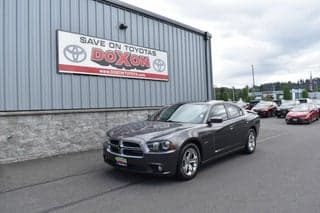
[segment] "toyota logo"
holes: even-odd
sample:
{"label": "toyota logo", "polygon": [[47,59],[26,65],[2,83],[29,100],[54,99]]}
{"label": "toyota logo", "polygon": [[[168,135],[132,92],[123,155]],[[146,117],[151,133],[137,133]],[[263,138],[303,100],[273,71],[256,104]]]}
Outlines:
{"label": "toyota logo", "polygon": [[65,57],[66,58],[70,61],[75,63],[79,63],[85,60],[87,55],[85,51],[82,47],[75,45],[69,45],[65,47],[63,52]]}
{"label": "toyota logo", "polygon": [[155,59],[153,62],[153,66],[154,70],[158,72],[162,72],[165,71],[166,67],[166,65],[164,61],[160,59]]}

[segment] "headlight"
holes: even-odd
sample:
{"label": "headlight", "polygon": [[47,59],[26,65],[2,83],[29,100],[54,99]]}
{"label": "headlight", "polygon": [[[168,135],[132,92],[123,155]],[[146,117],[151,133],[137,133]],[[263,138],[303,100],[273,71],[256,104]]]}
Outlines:
{"label": "headlight", "polygon": [[174,144],[171,142],[166,140],[164,141],[158,141],[148,142],[147,145],[150,151],[153,152],[163,152],[171,150],[174,150],[175,148]]}

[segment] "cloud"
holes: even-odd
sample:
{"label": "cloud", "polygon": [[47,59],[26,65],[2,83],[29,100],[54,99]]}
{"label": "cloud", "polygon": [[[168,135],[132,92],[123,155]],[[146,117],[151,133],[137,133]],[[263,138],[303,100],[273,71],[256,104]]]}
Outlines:
{"label": "cloud", "polygon": [[217,85],[242,87],[246,85],[252,85],[251,64],[255,64],[256,84],[266,83],[272,81],[295,81],[301,78],[308,78],[311,71],[316,76],[320,77],[320,64],[319,60],[320,56],[320,5],[317,0],[302,1],[304,0],[292,1],[287,1],[281,0],[277,1],[267,0],[263,1],[249,0],[241,0],[243,1],[231,0],[210,1],[202,0],[193,1],[173,0],[150,1],[136,0],[125,0],[127,3],[136,5],[143,8],[168,17],[209,32],[213,35],[212,41],[213,47],[213,65],[214,63],[213,83]]}

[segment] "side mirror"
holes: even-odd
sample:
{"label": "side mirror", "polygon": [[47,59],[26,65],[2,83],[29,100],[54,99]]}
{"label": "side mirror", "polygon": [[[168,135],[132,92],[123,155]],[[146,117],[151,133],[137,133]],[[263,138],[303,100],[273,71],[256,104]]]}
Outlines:
{"label": "side mirror", "polygon": [[211,117],[210,119],[209,117],[208,123],[222,123],[223,121],[224,120],[220,117]]}

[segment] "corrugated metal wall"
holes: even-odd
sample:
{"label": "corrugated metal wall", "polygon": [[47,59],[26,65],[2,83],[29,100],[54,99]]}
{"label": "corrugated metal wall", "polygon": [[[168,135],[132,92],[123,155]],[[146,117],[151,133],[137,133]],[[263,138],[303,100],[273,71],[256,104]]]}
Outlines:
{"label": "corrugated metal wall", "polygon": [[[206,72],[205,49],[206,44],[203,35],[176,27],[163,21],[147,17],[129,10],[125,10],[92,0],[0,0],[0,7],[0,111],[66,109],[159,106],[181,101],[192,101],[205,100],[208,94]],[[81,75],[61,74],[57,73],[56,29],[94,36],[161,50],[168,51],[169,75],[169,82]],[[125,23],[129,26],[127,30],[119,30],[119,23]]]}

